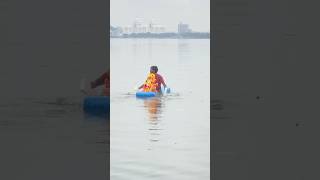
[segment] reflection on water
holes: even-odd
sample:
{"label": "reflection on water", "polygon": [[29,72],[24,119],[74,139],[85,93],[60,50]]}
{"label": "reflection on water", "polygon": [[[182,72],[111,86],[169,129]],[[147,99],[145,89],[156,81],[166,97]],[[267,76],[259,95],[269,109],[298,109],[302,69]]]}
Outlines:
{"label": "reflection on water", "polygon": [[162,105],[161,98],[157,97],[153,98],[144,100],[144,104],[146,109],[148,112],[148,116],[149,126],[148,131],[149,129],[150,139],[151,142],[155,142],[159,141],[159,136],[161,132],[160,126],[159,124],[161,120],[161,107]]}
{"label": "reflection on water", "polygon": [[155,98],[145,99],[144,102],[144,104],[147,110],[148,110],[148,114],[149,116],[150,122],[154,122],[153,123],[157,122],[158,119],[160,114],[161,114],[161,99],[157,97]]}

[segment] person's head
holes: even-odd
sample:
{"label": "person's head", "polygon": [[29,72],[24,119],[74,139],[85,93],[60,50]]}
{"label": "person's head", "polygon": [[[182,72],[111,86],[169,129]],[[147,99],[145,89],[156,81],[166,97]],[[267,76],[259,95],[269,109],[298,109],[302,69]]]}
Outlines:
{"label": "person's head", "polygon": [[151,66],[150,69],[150,73],[157,73],[158,71],[158,67],[156,66]]}

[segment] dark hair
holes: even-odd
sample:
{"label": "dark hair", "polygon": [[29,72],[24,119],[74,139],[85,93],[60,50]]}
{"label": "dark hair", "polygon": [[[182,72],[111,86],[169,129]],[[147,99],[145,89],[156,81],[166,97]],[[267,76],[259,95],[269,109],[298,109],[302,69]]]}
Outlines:
{"label": "dark hair", "polygon": [[154,71],[156,74],[158,71],[158,67],[156,66],[151,66],[150,69],[150,71]]}

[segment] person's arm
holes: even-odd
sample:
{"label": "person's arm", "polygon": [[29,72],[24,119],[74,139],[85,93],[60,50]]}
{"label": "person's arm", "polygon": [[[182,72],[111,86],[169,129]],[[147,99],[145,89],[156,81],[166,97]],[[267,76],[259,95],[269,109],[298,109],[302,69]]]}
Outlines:
{"label": "person's arm", "polygon": [[142,85],[137,88],[140,89],[144,87],[144,84],[142,84]]}
{"label": "person's arm", "polygon": [[96,87],[104,84],[106,79],[109,79],[109,74],[110,73],[106,72],[104,74],[99,77],[99,78],[92,82],[91,83],[91,88],[95,88]]}
{"label": "person's arm", "polygon": [[161,77],[161,82],[163,85],[165,89],[167,86],[165,82],[164,81],[163,77]]}

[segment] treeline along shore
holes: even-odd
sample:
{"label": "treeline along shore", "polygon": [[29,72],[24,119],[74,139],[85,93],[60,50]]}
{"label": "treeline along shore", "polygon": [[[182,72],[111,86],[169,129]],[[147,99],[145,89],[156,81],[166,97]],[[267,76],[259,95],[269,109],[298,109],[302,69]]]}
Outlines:
{"label": "treeline along shore", "polygon": [[204,32],[191,32],[187,33],[138,33],[124,34],[117,36],[112,36],[111,34],[111,38],[147,38],[166,39],[210,39],[210,33]]}

